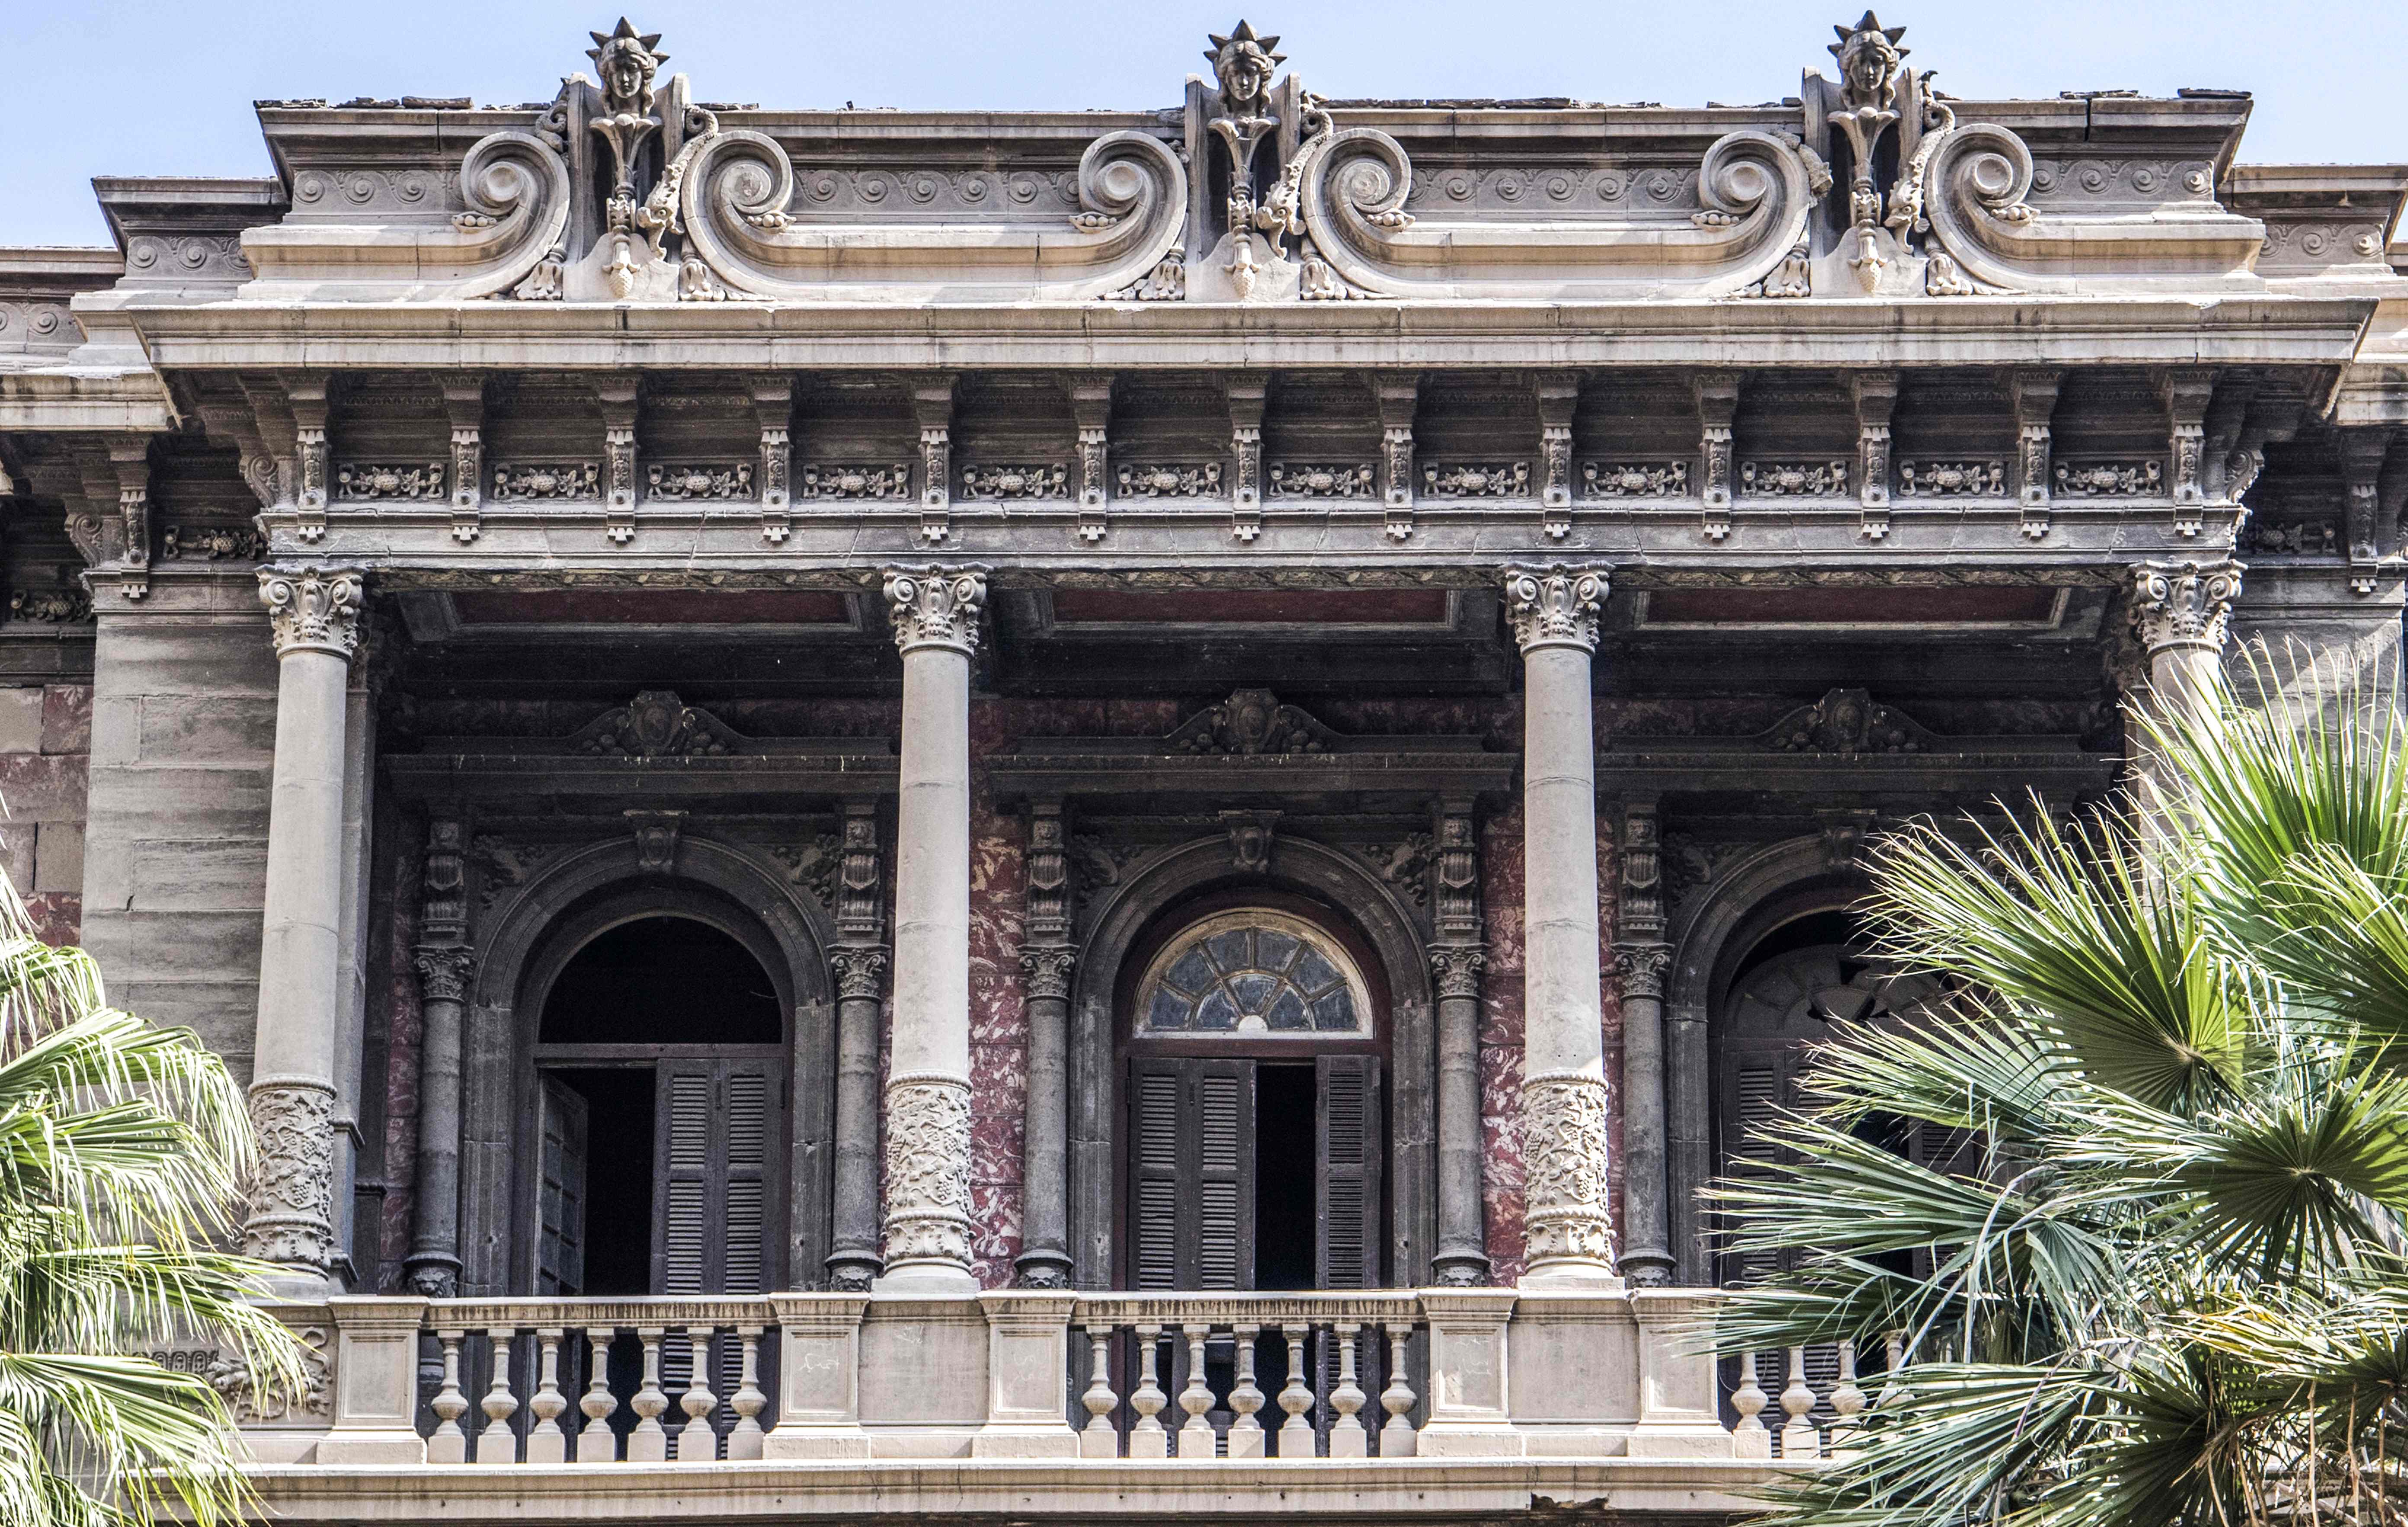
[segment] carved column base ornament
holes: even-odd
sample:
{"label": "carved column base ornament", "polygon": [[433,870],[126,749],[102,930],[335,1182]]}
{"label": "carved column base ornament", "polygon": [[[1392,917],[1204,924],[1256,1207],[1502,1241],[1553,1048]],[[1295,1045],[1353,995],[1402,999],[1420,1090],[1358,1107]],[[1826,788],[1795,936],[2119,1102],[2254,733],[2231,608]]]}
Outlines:
{"label": "carved column base ornament", "polygon": [[251,1184],[242,1242],[245,1255],[290,1267],[322,1271],[333,1259],[334,1090],[329,1085],[287,1079],[256,1083],[250,1093],[249,1111],[258,1144],[258,1160]]}
{"label": "carved column base ornament", "polygon": [[1524,1081],[1522,1106],[1526,1187],[1525,1233],[1530,1275],[1544,1277],[1551,1263],[1571,1263],[1583,1270],[1612,1263],[1607,1183],[1609,1099],[1603,1078],[1584,1072],[1534,1075]]}
{"label": "carved column base ornament", "polygon": [[884,1261],[890,1277],[914,1264],[932,1264],[946,1270],[965,1268],[969,1264],[970,1089],[967,1081],[950,1075],[896,1075],[886,1090]]}

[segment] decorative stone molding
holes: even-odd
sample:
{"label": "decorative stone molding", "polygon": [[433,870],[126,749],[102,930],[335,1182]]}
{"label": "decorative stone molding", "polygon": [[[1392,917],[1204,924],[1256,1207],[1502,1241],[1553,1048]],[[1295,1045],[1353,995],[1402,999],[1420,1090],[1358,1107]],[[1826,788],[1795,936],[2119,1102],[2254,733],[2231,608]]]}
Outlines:
{"label": "decorative stone molding", "polygon": [[1616,901],[1619,930],[1627,940],[1643,941],[1660,937],[1664,929],[1666,910],[1662,898],[1660,828],[1656,801],[1632,800],[1625,806],[1619,857],[1620,891]]}
{"label": "decorative stone molding", "polygon": [[1863,755],[1908,755],[1932,752],[1940,741],[1925,727],[1890,708],[1872,701],[1867,689],[1835,687],[1812,705],[1797,708],[1756,738],[1764,750],[1849,758]]}
{"label": "decorative stone molding", "polygon": [[1560,565],[1546,569],[1511,569],[1505,574],[1504,588],[1510,619],[1519,649],[1526,654],[1541,646],[1570,645],[1593,654],[1598,641],[1599,618],[1610,588],[1608,570],[1600,568],[1572,568]]}
{"label": "decorative stone molding", "polygon": [[882,996],[891,958],[886,948],[873,946],[836,945],[829,950],[828,958],[839,1000],[874,1000]]}
{"label": "decorative stone molding", "polygon": [[1469,464],[1455,463],[1426,465],[1423,469],[1424,488],[1432,498],[1527,497],[1530,494],[1531,468],[1527,461]]}
{"label": "decorative stone molding", "polygon": [[1856,465],[1856,486],[1861,509],[1860,534],[1875,543],[1886,539],[1890,528],[1892,421],[1899,383],[1894,372],[1854,375],[1850,382],[1858,425],[1858,447]]}
{"label": "decorative stone molding", "polygon": [[592,460],[528,463],[499,462],[493,468],[491,498],[496,502],[514,502],[525,500],[597,501],[601,497],[601,462]]}
{"label": "decorative stone molding", "polygon": [[1590,462],[1583,463],[1582,475],[1586,497],[1593,499],[1686,497],[1690,490],[1690,468],[1686,462]]}
{"label": "decorative stone molding", "polygon": [[961,472],[962,492],[966,499],[986,501],[1010,500],[1057,500],[1073,497],[1069,467],[1061,463],[1029,465],[966,466]]}
{"label": "decorative stone molding", "polygon": [[1068,943],[1070,931],[1070,879],[1067,826],[1060,800],[1031,801],[1028,818],[1028,845],[1025,857],[1025,932],[1032,945]]}
{"label": "decorative stone molding", "polygon": [[432,461],[419,464],[341,464],[336,474],[336,499],[344,502],[379,501],[424,501],[444,498],[447,493],[447,469],[444,461]]}
{"label": "decorative stone molding", "polygon": [[322,1421],[333,1416],[331,1359],[332,1332],[324,1326],[301,1326],[293,1333],[299,1345],[300,1382],[295,1389],[263,1391],[252,1382],[251,1365],[238,1351],[214,1351],[198,1372],[222,1400],[237,1426],[276,1425]]}
{"label": "decorative stone molding", "polygon": [[968,1267],[969,1256],[970,1087],[965,1079],[924,1073],[894,1077],[886,1089],[886,1116],[884,1256],[890,1274],[900,1263],[935,1261]]}
{"label": "decorative stone molding", "polygon": [[956,379],[948,373],[924,380],[912,387],[911,401],[919,430],[921,490],[921,534],[924,540],[934,545],[950,536],[950,511],[953,485],[952,443],[951,433]]}
{"label": "decorative stone molding", "polygon": [[1023,948],[1020,955],[1024,997],[1032,1000],[1068,1000],[1077,962],[1076,951],[1068,946],[1029,945]]}
{"label": "decorative stone molding", "polygon": [[986,595],[985,569],[929,568],[918,569],[891,569],[885,576],[883,587],[897,648],[905,654],[923,646],[943,646],[968,655],[975,652],[980,637],[980,619]]}
{"label": "decorative stone molding", "polygon": [[1983,461],[1902,461],[1898,464],[1898,496],[1906,498],[1948,497],[2000,497],[2006,494],[2006,472],[2003,461],[1993,459]]}
{"label": "decorative stone molding", "polygon": [[2071,497],[2148,497],[2161,496],[2164,490],[2163,465],[2157,460],[2150,459],[2138,461],[2099,461],[2085,463],[2057,462],[2053,468],[2056,493]]}
{"label": "decorative stone molding", "polygon": [[2228,558],[2217,562],[2143,562],[2132,569],[2132,621],[2147,653],[2152,658],[2163,650],[2186,648],[2217,652],[2223,648],[2232,603],[2241,591],[2243,565]]}
{"label": "decorative stone molding", "polygon": [[875,802],[851,800],[844,804],[843,825],[839,838],[841,858],[833,887],[834,901],[831,910],[840,936],[853,943],[874,943],[883,931],[884,901],[881,892],[881,859]]}
{"label": "decorative stone molding", "polygon": [[1228,496],[1222,462],[1200,463],[1168,463],[1123,464],[1117,468],[1118,498],[1187,497],[1220,498]]}
{"label": "decorative stone molding", "polygon": [[263,569],[258,573],[261,601],[267,607],[279,657],[301,652],[322,652],[349,660],[357,647],[364,594],[363,573],[356,569],[307,566],[298,568]]}
{"label": "decorative stone molding", "polygon": [[910,496],[911,467],[906,462],[888,465],[809,463],[801,469],[798,497],[805,500],[907,500]]}
{"label": "decorative stone molding", "polygon": [[1541,373],[1536,385],[1536,402],[1541,424],[1540,454],[1541,465],[1540,491],[1543,529],[1551,539],[1561,540],[1570,533],[1572,498],[1573,423],[1580,398],[1581,380],[1578,372]]}
{"label": "decorative stone molding", "polygon": [[1559,1073],[1525,1079],[1522,1104],[1526,1189],[1525,1233],[1528,1258],[1535,1273],[1550,1260],[1565,1260],[1611,1265],[1612,1250],[1607,1188],[1609,1102],[1603,1078],[1586,1073]]}
{"label": "decorative stone molding", "polygon": [[235,560],[256,561],[265,555],[265,540],[255,529],[236,526],[192,525],[168,526],[163,534],[161,555],[163,560]]}
{"label": "decorative stone molding", "polygon": [[1695,373],[1690,381],[1701,428],[1699,453],[1702,464],[1699,490],[1702,516],[1701,532],[1707,540],[1718,543],[1729,536],[1733,489],[1734,419],[1739,399],[1740,377],[1734,370]]}
{"label": "decorative stone molding", "polygon": [[484,480],[483,426],[483,382],[480,375],[467,374],[446,378],[442,385],[450,428],[450,445],[452,530],[454,540],[463,545],[472,544],[481,533],[481,513]]}
{"label": "decorative stone molding", "polygon": [[335,1253],[332,1238],[335,1095],[331,1087],[300,1081],[266,1081],[252,1086],[248,1106],[258,1145],[257,1163],[249,1187],[242,1242],[245,1254],[263,1260],[315,1271],[325,1269]]}
{"label": "decorative stone molding", "polygon": [[635,840],[639,873],[666,875],[674,869],[685,811],[627,810],[624,814]]}
{"label": "decorative stone molding", "polygon": [[1376,496],[1376,470],[1373,463],[1336,464],[1297,464],[1279,462],[1269,464],[1267,473],[1269,497],[1275,499],[1333,498],[1338,499],[1370,499]]}
{"label": "decorative stone molding", "polygon": [[1242,873],[1259,874],[1268,872],[1274,843],[1276,826],[1282,813],[1276,810],[1253,811],[1225,810],[1218,814],[1227,835],[1233,869]]}
{"label": "decorative stone molding", "polygon": [[752,462],[697,462],[694,463],[649,463],[645,468],[645,496],[646,501],[752,501],[755,499],[756,465]]}
{"label": "decorative stone molding", "polygon": [[1078,498],[1081,519],[1078,532],[1082,540],[1090,543],[1100,540],[1107,531],[1106,512],[1110,497],[1110,415],[1112,398],[1112,379],[1108,376],[1072,380],[1068,388],[1077,432],[1079,477]]}
{"label": "decorative stone molding", "polygon": [[1849,494],[1849,464],[1842,459],[1826,462],[1780,463],[1749,461],[1741,467],[1741,494],[1745,497],[1838,497]]}
{"label": "decorative stone molding", "polygon": [[1222,381],[1232,428],[1232,457],[1230,488],[1233,536],[1241,542],[1252,542],[1259,535],[1263,491],[1261,426],[1268,396],[1268,378],[1260,373],[1243,372],[1226,374]]}
{"label": "decorative stone molding", "polygon": [[1479,853],[1472,800],[1452,799],[1442,801],[1438,814],[1432,852],[1436,887],[1435,924],[1440,938],[1445,942],[1467,944],[1478,942],[1482,929],[1479,892]]}

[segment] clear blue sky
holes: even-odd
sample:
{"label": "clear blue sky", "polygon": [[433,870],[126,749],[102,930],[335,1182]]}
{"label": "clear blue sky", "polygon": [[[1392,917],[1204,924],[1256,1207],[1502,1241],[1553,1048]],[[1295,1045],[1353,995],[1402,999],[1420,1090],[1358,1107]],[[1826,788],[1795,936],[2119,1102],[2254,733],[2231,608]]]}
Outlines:
{"label": "clear blue sky", "polygon": [[[1828,61],[1831,23],[1853,20],[1863,0],[849,0],[842,4],[638,0],[629,13],[692,78],[697,97],[792,107],[1053,108],[1169,106],[1206,36],[1245,16],[1282,43],[1310,86],[1329,95],[1563,95],[1599,101],[1753,103],[1796,94],[1800,66]],[[585,69],[586,33],[614,24],[620,0],[406,0],[371,6],[353,0],[0,0],[0,50],[7,77],[0,117],[0,243],[105,243],[87,182],[96,174],[265,175],[270,169],[250,105],[254,98],[459,95],[509,103],[550,97],[564,72]],[[2258,105],[2241,156],[2249,162],[2408,162],[2408,3],[2396,0],[1922,0],[1881,10],[1945,90],[1963,96],[2047,96],[2068,89],[2212,87],[2253,90]]]}

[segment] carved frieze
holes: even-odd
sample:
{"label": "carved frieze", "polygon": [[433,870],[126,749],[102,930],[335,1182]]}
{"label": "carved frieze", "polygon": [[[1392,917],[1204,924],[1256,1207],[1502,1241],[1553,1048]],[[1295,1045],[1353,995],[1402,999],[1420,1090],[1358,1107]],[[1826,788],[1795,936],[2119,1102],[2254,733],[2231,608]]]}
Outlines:
{"label": "carved frieze", "polygon": [[601,498],[602,463],[595,460],[526,463],[500,462],[493,467],[490,497],[494,502],[516,502],[533,500],[597,501]]}
{"label": "carved frieze", "polygon": [[423,501],[444,499],[448,495],[447,467],[443,461],[433,461],[417,464],[341,464],[336,473],[336,497],[338,502],[385,500]]}
{"label": "carved frieze", "polygon": [[1266,469],[1269,497],[1276,499],[1332,498],[1339,499],[1369,499],[1377,497],[1374,464],[1296,464],[1273,461]]}
{"label": "carved frieze", "polygon": [[1841,497],[1849,494],[1850,468],[1845,460],[1836,459],[1823,462],[1744,462],[1741,468],[1741,496],[1747,497]]}
{"label": "carved frieze", "polygon": [[807,500],[873,500],[908,501],[911,496],[911,468],[907,462],[884,465],[827,463],[808,463],[800,469],[797,497]]}
{"label": "carved frieze", "polygon": [[755,464],[752,462],[695,462],[691,463],[648,463],[645,469],[647,501],[752,501],[755,497]]}
{"label": "carved frieze", "polygon": [[1152,497],[1226,497],[1227,493],[1222,462],[1214,461],[1198,463],[1122,463],[1117,469],[1118,496],[1123,498]]}
{"label": "carved frieze", "polygon": [[1426,464],[1422,468],[1425,492],[1433,498],[1524,497],[1530,496],[1530,463],[1524,461],[1502,463],[1469,463]]}
{"label": "carved frieze", "polygon": [[2054,486],[2056,495],[2071,497],[2144,497],[2164,495],[2164,466],[2158,459],[2072,462],[2060,459],[2054,465]]}
{"label": "carved frieze", "polygon": [[1032,465],[972,465],[962,468],[960,478],[963,497],[973,500],[1057,500],[1074,497],[1075,489],[1068,464]]}
{"label": "carved frieze", "polygon": [[94,619],[90,598],[79,589],[68,587],[47,589],[11,589],[9,596],[8,611],[11,619],[53,625],[83,623]]}
{"label": "carved frieze", "polygon": [[265,554],[265,542],[256,530],[242,526],[186,525],[167,526],[163,535],[162,553],[163,560],[259,560]]}
{"label": "carved frieze", "polygon": [[2341,556],[2343,550],[2340,526],[2332,520],[2315,520],[2286,525],[2253,518],[2239,534],[2237,549],[2263,555],[2291,555]]}
{"label": "carved frieze", "polygon": [[1899,496],[1911,498],[1956,497],[1998,497],[2006,495],[2006,474],[2004,462],[1994,459],[1956,461],[1899,461],[1897,471]]}
{"label": "carved frieze", "polygon": [[[333,1333],[324,1326],[302,1326],[293,1332],[298,1346],[298,1384],[263,1389],[253,1382],[251,1364],[237,1351],[211,1349],[205,1363],[196,1370],[224,1404],[237,1426],[322,1422],[333,1414],[331,1355]],[[152,1354],[155,1360],[169,1354]]]}
{"label": "carved frieze", "polygon": [[1682,497],[1689,494],[1690,464],[1681,461],[1653,462],[1608,462],[1591,461],[1583,463],[1582,473],[1585,496],[1592,498],[1656,497]]}

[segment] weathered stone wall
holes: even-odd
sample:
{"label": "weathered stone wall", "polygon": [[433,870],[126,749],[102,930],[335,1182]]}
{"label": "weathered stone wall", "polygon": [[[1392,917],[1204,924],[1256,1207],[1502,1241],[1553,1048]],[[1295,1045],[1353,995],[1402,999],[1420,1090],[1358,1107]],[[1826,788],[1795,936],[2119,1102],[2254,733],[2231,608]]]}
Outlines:
{"label": "weathered stone wall", "polygon": [[89,684],[62,683],[0,689],[0,866],[25,900],[44,939],[56,945],[78,943],[81,933],[93,689]]}

